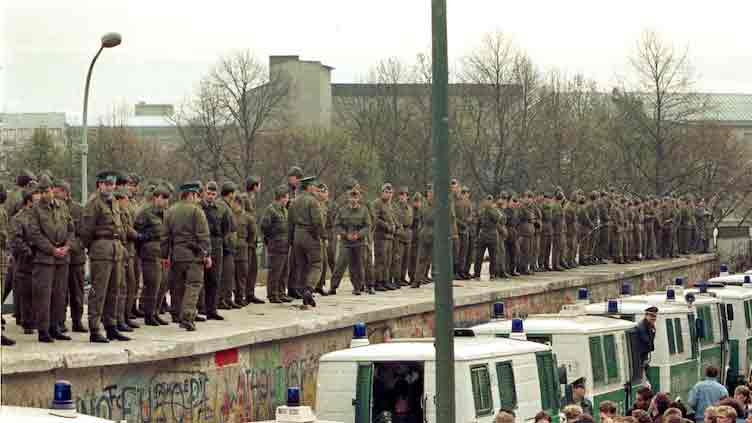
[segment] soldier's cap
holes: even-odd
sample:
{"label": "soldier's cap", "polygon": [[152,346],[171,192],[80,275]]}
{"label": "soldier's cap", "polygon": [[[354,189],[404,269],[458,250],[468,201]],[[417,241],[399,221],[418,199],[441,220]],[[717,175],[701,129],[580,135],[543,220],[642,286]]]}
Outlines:
{"label": "soldier's cap", "polygon": [[645,309],[645,313],[657,314],[659,310],[658,307],[654,306],[651,306]]}
{"label": "soldier's cap", "polygon": [[382,192],[386,191],[390,191],[389,192],[393,191],[393,188],[391,183],[385,183],[381,186],[381,190]]}
{"label": "soldier's cap", "polygon": [[450,185],[457,185],[459,182],[457,178],[453,177],[450,181]]}
{"label": "soldier's cap", "polygon": [[470,190],[468,186],[464,185],[461,188],[461,192],[464,193],[470,193]]}
{"label": "soldier's cap", "polygon": [[274,195],[275,199],[279,199],[283,197],[287,194],[289,189],[287,185],[283,184],[276,187],[274,191]]}
{"label": "soldier's cap", "polygon": [[426,190],[426,192],[431,191],[433,191],[433,184],[431,183],[427,183],[429,184],[426,184],[425,192]]}
{"label": "soldier's cap", "polygon": [[261,181],[260,177],[255,175],[252,175],[247,178],[245,182],[245,186],[246,190],[250,189],[255,185],[259,184]]}
{"label": "soldier's cap", "polygon": [[409,187],[405,186],[400,186],[398,190],[398,194],[409,194]]}
{"label": "soldier's cap", "polygon": [[71,192],[71,188],[69,183],[67,181],[58,178],[54,180],[53,187],[56,188],[60,188],[64,190],[69,193]]}
{"label": "soldier's cap", "polygon": [[509,199],[509,193],[506,191],[501,191],[499,198],[505,200]]}
{"label": "soldier's cap", "polygon": [[154,196],[163,196],[161,197],[169,198],[171,194],[170,190],[167,186],[162,184],[158,184],[158,185],[150,187],[151,189],[151,194]]}
{"label": "soldier's cap", "polygon": [[104,170],[99,172],[96,176],[97,182],[109,182],[114,184],[117,182],[118,176],[118,172],[111,170]]}
{"label": "soldier's cap", "polygon": [[128,198],[129,194],[130,193],[126,190],[128,189],[120,188],[118,189],[116,189],[113,194],[116,199],[119,199]]}
{"label": "soldier's cap", "polygon": [[141,181],[141,177],[138,174],[134,173],[129,173],[130,183],[135,185],[139,185]]}
{"label": "soldier's cap", "polygon": [[354,188],[351,188],[348,192],[350,197],[360,197],[360,191]]}
{"label": "soldier's cap", "polygon": [[358,185],[358,181],[354,178],[348,178],[345,183],[343,187],[347,190],[349,190],[357,186]]}
{"label": "soldier's cap", "polygon": [[130,175],[118,172],[117,178],[116,181],[116,185],[120,186],[123,185],[129,184],[131,181]]}
{"label": "soldier's cap", "polygon": [[48,176],[51,180],[54,179],[51,170],[47,169],[44,169],[40,171],[38,175],[38,178],[40,178],[44,175]]}
{"label": "soldier's cap", "polygon": [[423,195],[419,192],[415,192],[412,197],[412,201],[416,201],[421,200],[423,199]]}
{"label": "soldier's cap", "polygon": [[301,168],[297,166],[293,166],[289,169],[288,174],[288,176],[295,176],[299,178],[303,178],[303,173]]}
{"label": "soldier's cap", "polygon": [[485,199],[488,201],[493,201],[494,199],[494,197],[493,196],[489,194],[490,195],[487,195]]}
{"label": "soldier's cap", "polygon": [[575,388],[585,388],[585,384],[586,380],[585,377],[581,377],[572,382],[572,387]]}
{"label": "soldier's cap", "polygon": [[39,181],[37,188],[40,191],[45,191],[53,187],[53,184],[51,178],[47,175],[42,175],[42,176]]}
{"label": "soldier's cap", "polygon": [[[201,191],[201,182],[199,181],[190,181],[182,184],[179,188],[180,192],[183,193],[192,192],[197,193]],[[215,189],[216,187],[216,182],[215,184]]]}
{"label": "soldier's cap", "polygon": [[309,176],[304,178],[300,179],[300,184],[301,188],[305,188],[312,185],[317,185],[317,180],[316,176]]}
{"label": "soldier's cap", "polygon": [[216,181],[208,181],[205,188],[207,192],[208,191],[217,192],[219,189],[218,185]]}
{"label": "soldier's cap", "polygon": [[235,192],[237,188],[234,182],[230,181],[224,181],[221,187],[221,193],[223,196],[231,193]]}

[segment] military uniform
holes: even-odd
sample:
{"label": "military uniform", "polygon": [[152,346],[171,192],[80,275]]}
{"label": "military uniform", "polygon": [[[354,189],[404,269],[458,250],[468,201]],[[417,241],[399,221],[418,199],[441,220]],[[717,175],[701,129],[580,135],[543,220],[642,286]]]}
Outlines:
{"label": "military uniform", "polygon": [[466,278],[465,270],[468,251],[471,248],[469,244],[472,206],[469,200],[460,197],[455,199],[455,219],[457,230],[457,245],[456,252],[454,259],[455,274],[462,278]]}
{"label": "military uniform", "polygon": [[657,246],[656,243],[656,209],[653,207],[652,200],[645,203],[643,210],[644,233],[643,244],[643,250],[644,258],[650,260],[655,259],[657,254],[656,251]]}
{"label": "military uniform", "polygon": [[[121,205],[120,210],[122,226],[123,224],[125,253],[124,260],[124,279],[119,290],[117,309],[116,313],[118,323],[117,327],[119,331],[130,332],[132,327],[139,327],[135,323],[130,320],[130,313],[136,305],[136,300],[138,293],[138,279],[136,278],[135,259],[136,252],[135,245],[138,235],[134,228],[134,223],[135,217],[131,212],[130,207]],[[115,193],[115,198],[118,200],[123,199],[128,197],[128,193],[123,189]]]}
{"label": "military uniform", "polygon": [[[371,226],[370,216],[366,208],[360,205],[353,207],[348,204],[339,209],[335,223],[336,234],[339,239],[339,252],[335,269],[331,281],[331,288],[330,293],[336,293],[345,270],[349,270],[350,277],[353,288],[353,294],[358,295],[366,289],[363,283],[363,272],[362,263],[364,246]],[[356,191],[352,190],[351,195],[359,195]]]}
{"label": "military uniform", "polygon": [[[229,308],[229,304],[220,304],[219,292],[222,281],[222,277],[224,250],[227,235],[231,232],[231,218],[228,210],[222,203],[220,199],[216,199],[212,202],[204,200],[200,203],[208,223],[211,241],[211,249],[212,267],[204,271],[204,298],[202,311],[205,311],[207,315],[217,315],[217,308]],[[207,188],[217,190],[216,184],[208,183]],[[174,303],[173,305],[173,311],[175,310]],[[199,304],[200,309],[202,304]]]}
{"label": "military uniform", "polygon": [[694,214],[694,210],[691,209],[688,204],[683,204],[680,209],[680,217],[681,221],[679,231],[679,242],[681,254],[689,254],[691,249],[692,235],[695,229],[696,223]]}
{"label": "military uniform", "polygon": [[[138,256],[141,262],[143,279],[142,306],[145,317],[145,324],[150,325],[161,325],[159,315],[159,299],[158,295],[164,278],[162,260],[168,259],[168,252],[165,245],[166,235],[166,229],[164,225],[164,209],[152,203],[142,208],[135,217],[134,229],[145,236],[138,246]],[[158,194],[167,194],[165,190]]]}
{"label": "military uniform", "polygon": [[[258,278],[258,262],[257,245],[259,229],[257,224],[256,207],[255,203],[256,197],[254,192],[248,192],[248,195],[243,198],[243,207],[245,211],[248,224],[247,251],[247,257],[246,261],[247,265],[246,282],[246,301],[253,303],[262,303],[264,302],[255,296],[255,288]],[[260,181],[257,177],[250,177],[246,183],[246,188]],[[248,297],[249,292],[252,296]]]}
{"label": "military uniform", "polygon": [[[329,225],[330,221],[329,216],[329,208],[328,203],[319,199],[322,216],[322,220],[324,223],[324,231],[322,232],[320,241],[321,247],[321,253],[322,261],[321,272],[318,283],[316,284],[315,291],[325,296],[327,293],[324,289],[326,281],[327,268],[329,267],[329,251],[328,247],[330,240],[330,236],[332,229]],[[324,184],[319,184],[319,190],[328,190],[328,187]]]}
{"label": "military uniform", "polygon": [[566,243],[566,254],[564,258],[565,263],[570,267],[573,268],[577,266],[576,258],[578,247],[578,232],[579,232],[577,220],[577,216],[578,208],[574,198],[572,201],[567,201],[566,205],[564,208],[564,212],[566,227],[565,239]]}
{"label": "military uniform", "polygon": [[415,281],[411,281],[411,285],[417,285],[429,282],[428,275],[432,260],[433,242],[433,227],[434,223],[433,208],[433,204],[426,199],[420,211],[420,219],[421,223],[418,238],[418,255]]}
{"label": "military uniform", "polygon": [[565,244],[564,240],[565,220],[563,207],[557,199],[551,203],[552,229],[552,260],[551,260],[553,269],[559,271],[564,270],[564,262]]}
{"label": "military uniform", "polygon": [[236,271],[235,266],[237,231],[237,223],[230,202],[230,197],[225,195],[229,192],[235,192],[235,185],[231,182],[227,182],[222,185],[221,191],[224,197],[220,200],[221,206],[225,209],[229,223],[228,230],[224,236],[222,252],[222,272],[221,283],[219,291],[219,308],[240,308],[243,306],[238,301],[241,294],[240,287],[236,287]]}
{"label": "military uniform", "polygon": [[499,206],[493,207],[497,214],[498,220],[496,227],[498,235],[498,241],[496,245],[495,266],[488,268],[492,279],[499,277],[506,278],[511,277],[507,261],[506,242],[509,232],[507,224],[507,216]]}
{"label": "military uniform", "polygon": [[506,216],[507,236],[505,240],[507,257],[506,258],[509,273],[513,276],[518,276],[518,264],[520,252],[519,251],[519,243],[517,229],[520,221],[519,214],[519,208],[511,204],[504,209]]}
{"label": "military uniform", "polygon": [[[194,321],[196,317],[196,307],[204,276],[205,259],[212,256],[212,246],[209,226],[206,216],[199,205],[188,200],[180,200],[169,208],[165,214],[164,223],[166,231],[165,244],[164,248],[169,252],[171,266],[169,272],[169,277],[176,292],[173,300],[180,325],[188,331],[195,330]],[[187,183],[180,187],[181,192],[198,192],[200,188],[200,183]],[[207,291],[207,301],[209,296]]]}
{"label": "military uniform", "polygon": [[593,256],[594,250],[594,230],[595,224],[593,218],[597,212],[592,202],[586,202],[584,194],[580,198],[580,203],[577,212],[577,218],[579,246],[579,260],[580,264],[589,265],[595,264],[595,260]]}
{"label": "military uniform", "polygon": [[625,263],[624,256],[624,242],[623,238],[625,231],[625,225],[623,212],[617,204],[613,204],[609,210],[609,221],[610,227],[609,239],[612,245],[611,247],[612,251],[612,257],[615,263],[620,264]]}
{"label": "military uniform", "polygon": [[[390,282],[391,264],[393,256],[393,245],[396,223],[391,202],[380,198],[373,201],[372,205],[373,217],[374,261],[374,266],[376,281],[375,290],[385,290],[388,288],[393,288]],[[382,191],[388,190],[391,191],[391,186],[386,184],[382,187]]]}
{"label": "military uniform", "polygon": [[[289,241],[288,239],[289,229],[287,208],[275,202],[268,206],[263,212],[260,218],[260,227],[269,260],[269,270],[267,278],[267,297],[271,303],[278,303],[284,301],[289,301],[289,299],[285,294],[284,284],[287,279],[288,267],[287,269],[288,259]],[[283,195],[283,191],[278,188],[274,195]]]}
{"label": "military uniform", "polygon": [[[319,202],[312,193],[306,191],[300,193],[289,207],[289,221],[294,233],[293,246],[294,260],[296,268],[290,270],[297,273],[296,279],[305,282],[305,286],[302,297],[304,305],[316,306],[312,293],[320,277],[322,263],[320,239],[324,231],[324,224]],[[303,187],[315,183],[313,178],[306,178],[301,181]]]}
{"label": "military uniform", "polygon": [[609,220],[609,202],[604,192],[596,202],[597,213],[599,224],[599,229],[596,236],[597,246],[597,258],[599,262],[603,262],[605,259],[610,258],[610,246],[611,242],[609,238],[613,230],[612,225]]}
{"label": "military uniform", "polygon": [[[103,192],[94,194],[85,206],[80,233],[83,244],[88,250],[92,288],[89,292],[88,307],[88,315],[91,342],[106,342],[99,333],[103,323],[109,339],[116,339],[120,338],[116,328],[117,321],[116,310],[118,298],[118,288],[123,282],[123,275],[125,248],[121,240],[125,237],[118,204],[112,196]],[[97,176],[100,181],[115,181],[112,173],[104,172]]]}
{"label": "military uniform", "polygon": [[479,208],[478,222],[479,230],[476,245],[477,250],[475,255],[474,274],[474,278],[480,278],[481,274],[482,264],[486,251],[488,251],[489,257],[489,271],[491,280],[497,273],[497,246],[499,243],[499,235],[497,227],[501,218],[500,212],[492,205],[491,201],[487,200],[482,202]]}
{"label": "military uniform", "polygon": [[255,292],[255,277],[252,282],[249,276],[249,245],[255,245],[256,239],[255,221],[253,223],[250,215],[240,203],[232,207],[236,226],[235,253],[234,257],[235,261],[235,272],[236,302],[242,305],[246,305],[252,303],[252,299],[256,299]]}
{"label": "military uniform", "polygon": [[419,235],[421,224],[421,210],[415,206],[415,202],[419,200],[422,202],[424,197],[419,193],[415,193],[412,199],[411,209],[413,218],[412,223],[410,228],[411,238],[409,246],[409,252],[407,264],[407,272],[411,284],[419,282],[420,277],[416,276],[417,272],[418,261]]}
{"label": "military uniform", "polygon": [[520,247],[519,249],[520,253],[517,269],[520,274],[527,275],[531,273],[533,255],[532,245],[534,234],[534,223],[535,215],[532,204],[528,203],[522,206],[520,210],[520,222],[518,228],[519,243]]}
{"label": "military uniform", "polygon": [[[393,204],[393,209],[395,224],[395,232],[393,246],[392,268],[390,273],[393,283],[404,286],[408,285],[406,281],[407,263],[412,235],[411,230],[413,219],[412,207],[407,202],[403,204],[399,201]],[[400,191],[407,193],[405,188]]]}
{"label": "military uniform", "polygon": [[37,327],[34,315],[32,288],[32,274],[34,253],[31,241],[29,224],[31,212],[29,208],[23,206],[10,220],[10,247],[14,263],[11,269],[13,273],[12,279],[13,281],[14,303],[16,309],[17,323],[25,329],[25,333],[30,334]]}

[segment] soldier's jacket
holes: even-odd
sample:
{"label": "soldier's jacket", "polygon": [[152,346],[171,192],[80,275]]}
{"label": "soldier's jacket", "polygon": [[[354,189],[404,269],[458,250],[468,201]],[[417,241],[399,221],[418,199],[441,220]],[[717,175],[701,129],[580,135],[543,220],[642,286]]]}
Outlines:
{"label": "soldier's jacket", "polygon": [[200,204],[208,224],[212,249],[217,254],[222,254],[225,247],[226,240],[228,236],[232,231],[232,222],[229,210],[220,199],[215,199],[213,202],[203,201]]}
{"label": "soldier's jacket", "polygon": [[643,206],[643,223],[647,229],[653,229],[655,225],[656,221],[656,210],[651,206]]}
{"label": "soldier's jacket", "polygon": [[205,214],[200,206],[189,201],[181,200],[173,205],[165,212],[164,221],[166,236],[163,242],[163,246],[172,262],[199,262],[212,253],[212,246],[209,227]]}
{"label": "soldier's jacket", "polygon": [[632,231],[633,229],[634,215],[634,210],[631,206],[627,206],[623,211],[624,219],[623,223],[624,225],[624,229],[627,231]]}
{"label": "soldier's jacket", "polygon": [[597,215],[601,226],[608,226],[610,217],[609,212],[609,205],[607,199],[603,198],[599,198],[596,203]]}
{"label": "soldier's jacket", "polygon": [[374,239],[382,239],[389,240],[394,238],[396,223],[392,204],[379,199],[377,199],[372,202],[373,226]]}
{"label": "soldier's jacket", "polygon": [[393,211],[395,219],[395,239],[403,243],[409,243],[412,235],[411,230],[413,223],[413,211],[411,206],[407,203],[403,204],[398,202],[393,205]]}
{"label": "soldier's jacket", "polygon": [[589,232],[591,230],[595,227],[595,223],[592,217],[595,213],[595,209],[592,205],[592,203],[588,203],[586,204],[579,204],[577,211],[577,223],[581,231],[584,230]]}
{"label": "soldier's jacket", "polygon": [[124,231],[117,202],[113,198],[106,201],[101,194],[97,193],[87,203],[83,215],[80,233],[84,247],[88,249],[88,255],[91,260],[98,260],[119,261],[123,260],[125,250],[121,241],[124,237]]}
{"label": "soldier's jacket", "polygon": [[21,208],[23,208],[23,188],[16,187],[8,193],[6,201],[4,204],[4,207],[7,213],[7,216],[12,217],[16,215]]}
{"label": "soldier's jacket", "polygon": [[319,201],[310,193],[304,191],[298,195],[293,203],[289,208],[289,213],[288,218],[290,226],[294,229],[295,234],[305,232],[311,235],[313,239],[318,240],[322,237],[324,230],[323,214],[321,212],[321,207]]}
{"label": "soldier's jacket", "polygon": [[681,218],[681,227],[687,229],[692,228],[696,225],[694,213],[692,209],[686,206],[682,206],[680,210]]}
{"label": "soldier's jacket", "polygon": [[10,220],[10,233],[9,242],[10,250],[14,258],[14,268],[25,273],[31,273],[33,265],[34,252],[31,242],[29,223],[30,209],[22,208]]}
{"label": "soldier's jacket", "polygon": [[535,203],[531,206],[533,206],[534,218],[533,222],[534,228],[536,233],[541,233],[542,229],[542,206],[539,204]]}
{"label": "soldier's jacket", "polygon": [[288,212],[286,208],[276,203],[272,203],[265,208],[260,218],[260,229],[263,236],[264,243],[269,247],[275,242],[281,246],[284,246],[284,251],[273,251],[270,249],[270,253],[279,254],[286,254],[287,250],[289,229],[288,216]]}
{"label": "soldier's jacket", "polygon": [[[344,247],[355,247],[363,244],[368,235],[371,224],[370,216],[366,208],[361,205],[355,208],[348,205],[340,209],[337,214],[335,225],[335,232],[340,238],[341,245]],[[357,233],[359,237],[356,241],[347,239],[347,234]]]}
{"label": "soldier's jacket", "polygon": [[49,201],[43,199],[30,209],[29,223],[30,239],[35,251],[34,263],[48,264],[67,263],[70,259],[69,254],[62,258],[53,257],[55,249],[69,245],[74,236],[74,229],[72,221],[65,205],[58,200],[54,199]]}
{"label": "soldier's jacket", "polygon": [[169,257],[169,252],[167,251],[166,236],[166,228],[164,225],[164,209],[148,203],[145,207],[141,208],[135,218],[134,229],[138,232],[145,235],[148,238],[138,247],[138,254],[141,259],[147,261],[155,261],[159,259],[165,259]]}
{"label": "soldier's jacket", "polygon": [[541,224],[542,234],[545,236],[553,236],[553,204],[548,202],[543,204],[541,208]]}
{"label": "soldier's jacket", "polygon": [[433,210],[433,204],[425,200],[420,211],[420,217],[421,223],[419,233],[419,240],[424,243],[430,242],[433,238],[433,227],[434,223]]}
{"label": "soldier's jacket", "polygon": [[568,234],[577,234],[577,211],[578,207],[573,201],[569,201],[564,208],[564,214],[566,226],[566,230]]}
{"label": "soldier's jacket", "polygon": [[254,249],[256,245],[255,223],[252,219],[251,214],[246,211],[243,206],[233,207],[234,219],[236,226],[235,236],[236,238],[235,246],[236,250],[235,259],[237,261],[247,261],[249,249],[252,245]]}
{"label": "soldier's jacket", "polygon": [[319,201],[323,224],[324,226],[324,230],[321,235],[321,240],[328,240],[332,229],[330,225],[329,214],[329,209],[328,204],[323,202]]}
{"label": "soldier's jacket", "polygon": [[225,234],[223,242],[223,255],[232,255],[236,254],[237,233],[237,224],[233,210],[232,206],[223,198],[220,202],[227,212],[229,227],[229,231]]}
{"label": "soldier's jacket", "polygon": [[535,215],[532,204],[526,204],[521,207],[519,216],[520,220],[518,227],[519,236],[523,236],[528,237],[534,235],[534,229],[533,222],[535,218]]}
{"label": "soldier's jacket", "polygon": [[455,202],[455,214],[457,229],[459,234],[463,234],[467,233],[470,229],[471,221],[472,205],[470,201],[465,199],[457,199]]}
{"label": "soldier's jacket", "polygon": [[509,235],[509,231],[507,223],[507,217],[506,213],[502,210],[498,208],[492,207],[492,209],[496,212],[498,217],[497,228],[498,235],[500,241],[506,240]]}
{"label": "soldier's jacket", "polygon": [[656,211],[657,223],[657,227],[662,230],[666,231],[670,231],[672,227],[672,223],[671,219],[673,218],[673,214],[670,208],[666,206],[662,206],[661,208]]}
{"label": "soldier's jacket", "polygon": [[598,207],[596,202],[591,200],[587,204],[584,208],[584,210],[588,217],[588,219],[591,223],[591,229],[596,227],[600,225],[599,222],[599,214]]}
{"label": "soldier's jacket", "polygon": [[516,241],[517,235],[517,229],[520,222],[520,217],[519,217],[521,209],[512,207],[508,207],[503,210],[506,216],[507,237],[506,238],[507,241]]}
{"label": "soldier's jacket", "polygon": [[497,242],[499,237],[499,224],[501,220],[501,213],[488,202],[483,202],[479,208],[478,223],[479,230],[478,235],[479,240],[487,242]]}
{"label": "soldier's jacket", "polygon": [[644,216],[639,208],[634,208],[633,211],[633,227],[634,229],[638,229],[642,228],[644,220]]}
{"label": "soldier's jacket", "polygon": [[73,223],[74,229],[74,237],[70,245],[70,262],[74,265],[81,265],[86,263],[86,253],[81,238],[81,228],[84,208],[77,202],[70,199],[67,202],[67,208]]}
{"label": "soldier's jacket", "polygon": [[256,212],[255,197],[252,198],[252,197],[250,192],[249,195],[243,197],[242,202],[242,208],[247,212],[251,214],[251,216],[255,216]]}
{"label": "soldier's jacket", "polygon": [[0,249],[4,250],[8,248],[9,234],[9,222],[8,215],[4,207],[0,207]]}
{"label": "soldier's jacket", "polygon": [[679,208],[675,206],[673,206],[672,208],[671,206],[672,225],[672,229],[675,233],[681,224],[681,213]]}
{"label": "soldier's jacket", "polygon": [[558,201],[554,201],[551,205],[552,225],[553,235],[559,235],[564,233],[565,226],[564,215],[564,211],[561,205]]}
{"label": "soldier's jacket", "polygon": [[609,220],[613,230],[618,233],[622,232],[626,229],[624,223],[624,215],[622,210],[620,207],[614,206],[609,209]]}
{"label": "soldier's jacket", "polygon": [[136,250],[135,242],[137,237],[137,233],[134,227],[135,216],[132,212],[131,208],[121,208],[120,207],[121,219],[125,235],[124,238],[124,243],[127,256],[126,258],[135,258]]}

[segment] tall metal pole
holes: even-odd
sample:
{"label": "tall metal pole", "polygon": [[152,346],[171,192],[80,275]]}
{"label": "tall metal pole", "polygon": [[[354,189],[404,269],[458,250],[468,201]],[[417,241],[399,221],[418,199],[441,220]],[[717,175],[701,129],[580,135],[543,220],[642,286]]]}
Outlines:
{"label": "tall metal pole", "polygon": [[452,241],[450,237],[449,222],[449,182],[448,111],[448,72],[446,0],[432,0],[432,127],[434,202],[434,215],[433,262],[435,285],[435,305],[436,373],[437,387],[436,401],[437,423],[455,423],[455,393],[453,322],[453,297],[452,288],[453,262],[451,250]]}
{"label": "tall metal pole", "polygon": [[82,121],[82,131],[80,148],[81,156],[81,203],[85,204],[88,197],[88,176],[87,172],[88,160],[88,141],[87,137],[88,133],[87,124],[88,100],[90,82],[93,68],[95,63],[105,46],[102,45],[92,60],[87,74],[85,86]]}

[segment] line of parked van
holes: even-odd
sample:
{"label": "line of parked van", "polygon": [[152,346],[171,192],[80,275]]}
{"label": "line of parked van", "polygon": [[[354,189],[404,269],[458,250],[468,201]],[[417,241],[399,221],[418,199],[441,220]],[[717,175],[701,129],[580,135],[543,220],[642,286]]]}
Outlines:
{"label": "line of parked van", "polygon": [[[720,276],[686,289],[684,278],[678,278],[667,290],[632,296],[630,283],[623,284],[620,296],[601,303],[590,303],[587,289],[579,289],[577,303],[564,306],[559,313],[531,315],[521,319],[505,319],[504,303],[493,304],[493,319],[487,323],[455,331],[456,422],[491,423],[498,408],[514,409],[518,421],[532,421],[537,412],[544,410],[558,422],[560,407],[569,395],[572,382],[584,377],[587,392],[595,410],[605,400],[616,402],[624,412],[634,403],[637,389],[646,376],[654,392],[664,391],[686,403],[689,391],[702,377],[705,367],[712,364],[722,370],[721,380],[731,391],[750,377],[752,358],[752,274],[730,275],[722,264]],[[385,343],[369,345],[364,324],[355,326],[352,348],[324,354],[319,361],[316,409],[318,418],[342,422],[368,423],[391,420],[409,423],[435,423],[435,351],[433,338],[395,340]],[[655,346],[646,371],[641,368],[639,337],[636,328],[646,309],[657,306]]]}

